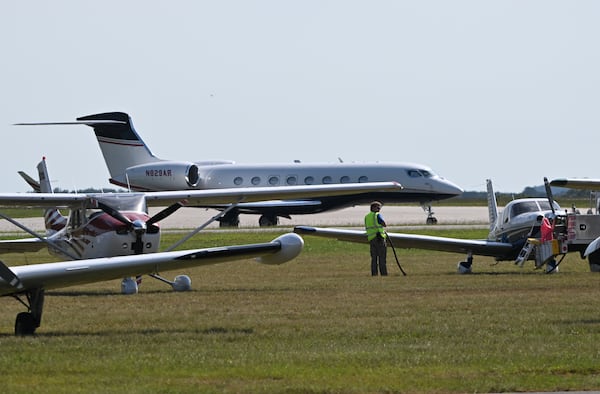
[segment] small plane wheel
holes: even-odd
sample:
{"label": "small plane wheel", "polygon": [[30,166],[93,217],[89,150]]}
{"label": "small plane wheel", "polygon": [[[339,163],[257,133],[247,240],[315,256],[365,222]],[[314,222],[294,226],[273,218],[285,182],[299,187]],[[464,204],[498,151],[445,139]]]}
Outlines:
{"label": "small plane wheel", "polygon": [[32,314],[28,312],[22,312],[17,315],[15,323],[15,335],[20,336],[26,336],[33,335],[37,327],[35,320]]}
{"label": "small plane wheel", "polygon": [[426,224],[429,225],[437,224],[437,218],[433,217],[428,217],[426,220]]}
{"label": "small plane wheel", "polygon": [[472,265],[470,262],[466,261],[461,261],[463,262],[459,262],[457,266],[457,272],[460,274],[471,274],[472,272]]}
{"label": "small plane wheel", "polygon": [[588,256],[588,260],[591,272],[600,272],[600,251],[595,251]]}

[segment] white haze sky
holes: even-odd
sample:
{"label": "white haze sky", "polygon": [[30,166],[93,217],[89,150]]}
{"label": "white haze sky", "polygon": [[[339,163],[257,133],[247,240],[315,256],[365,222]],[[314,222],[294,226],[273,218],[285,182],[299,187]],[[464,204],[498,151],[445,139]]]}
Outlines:
{"label": "white haze sky", "polygon": [[0,6],[0,78],[0,115],[2,192],[29,191],[17,173],[20,169],[36,176],[35,165],[46,155],[54,188],[109,187],[109,177],[91,128],[83,126],[15,127],[16,122],[67,121],[98,112],[121,111],[131,114],[135,127],[156,155],[162,158],[188,160],[230,159],[241,163],[262,162],[335,162],[339,156],[346,161],[402,161],[423,163],[467,190],[485,190],[485,178],[492,178],[497,191],[518,192],[527,186],[540,185],[544,179],[571,176],[600,177],[598,133],[600,129],[600,1],[446,1],[354,1],[350,0],[256,1],[4,1]]}

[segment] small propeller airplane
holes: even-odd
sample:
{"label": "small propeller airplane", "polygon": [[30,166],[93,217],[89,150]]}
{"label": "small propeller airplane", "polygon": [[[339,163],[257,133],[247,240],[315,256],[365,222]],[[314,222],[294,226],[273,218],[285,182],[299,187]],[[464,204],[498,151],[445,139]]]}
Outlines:
{"label": "small propeller airplane", "polygon": [[[180,275],[171,282],[159,276],[160,271],[175,270],[248,258],[254,258],[263,264],[281,264],[295,258],[303,248],[303,239],[295,233],[284,234],[270,242],[189,250],[173,251],[179,245],[210,223],[216,216],[164,252],[158,252],[160,241],[160,221],[187,204],[204,204],[209,203],[228,204],[232,207],[239,203],[276,198],[296,198],[354,193],[358,190],[392,190],[402,187],[395,182],[357,184],[279,187],[267,187],[169,192],[92,194],[66,193],[0,193],[0,207],[35,207],[46,208],[47,236],[42,236],[1,212],[0,216],[33,236],[29,239],[1,241],[0,246],[1,251],[32,251],[47,246],[50,252],[66,258],[71,261],[9,267],[0,261],[0,296],[13,296],[29,309],[16,315],[15,330],[16,335],[31,335],[40,326],[45,290],[126,277],[121,286],[125,293],[137,292],[137,283],[132,278],[146,274],[170,284],[175,291],[188,290],[192,284],[188,276]],[[40,188],[46,189],[50,186],[44,161],[37,166],[40,173]],[[168,206],[153,216],[149,216],[146,206],[162,206]],[[68,219],[58,212],[59,208],[71,209]]]}
{"label": "small propeller airplane", "polygon": [[[317,198],[272,200],[253,203],[241,203],[218,219],[221,226],[238,227],[240,214],[258,214],[260,226],[278,225],[280,217],[290,218],[294,215],[319,213],[365,203],[376,199],[385,203],[418,202],[427,214],[426,224],[434,224],[438,222],[431,208],[431,202],[448,199],[462,194],[462,189],[450,181],[438,175],[429,167],[421,164],[396,162],[348,163],[343,162],[329,163],[281,163],[239,164],[229,160],[205,161],[193,162],[161,159],[154,155],[136,131],[130,116],[122,112],[111,112],[80,117],[71,122],[17,123],[22,126],[57,125],[85,125],[93,128],[110,175],[109,183],[136,191],[196,190],[202,189],[239,188],[262,186],[334,184],[342,183],[394,181],[403,185],[402,190],[361,192],[340,196],[322,196]],[[213,203],[204,207],[220,210],[227,208]]]}
{"label": "small propeller airplane", "polygon": [[[527,198],[513,200],[506,205],[503,210],[499,213],[496,199],[491,180],[487,179],[487,191],[490,226],[488,239],[473,240],[413,234],[387,233],[392,245],[398,248],[407,248],[424,249],[468,254],[465,260],[458,263],[458,273],[465,274],[472,273],[473,255],[494,257],[498,261],[517,260],[526,245],[528,238],[538,235],[543,217],[557,212],[561,209],[558,203],[552,199],[542,198]],[[296,226],[293,231],[302,235],[311,235],[337,239],[342,241],[359,242],[367,243],[366,231],[357,230],[324,228],[305,226]],[[546,272],[555,272],[556,268],[554,260],[547,262]]]}

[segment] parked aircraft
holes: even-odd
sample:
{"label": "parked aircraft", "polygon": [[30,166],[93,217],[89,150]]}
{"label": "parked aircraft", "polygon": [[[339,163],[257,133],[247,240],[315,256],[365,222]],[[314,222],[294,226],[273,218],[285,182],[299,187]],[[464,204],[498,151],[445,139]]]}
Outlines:
{"label": "parked aircraft", "polygon": [[[422,235],[414,234],[388,233],[392,246],[399,248],[410,248],[434,250],[467,254],[466,260],[458,263],[458,272],[462,274],[472,273],[473,255],[494,257],[497,261],[516,260],[525,245],[528,238],[537,234],[544,216],[560,210],[560,206],[555,201],[550,205],[549,199],[541,198],[527,198],[514,200],[508,203],[501,212],[498,211],[497,202],[491,180],[487,180],[487,190],[490,226],[490,230],[487,239],[481,240],[474,240]],[[367,243],[366,231],[326,228],[320,228],[305,226],[296,226],[294,231],[299,234],[333,238],[344,241]],[[552,265],[547,267],[547,272],[553,272],[556,267]]]}
{"label": "parked aircraft", "polygon": [[[31,335],[40,326],[45,290],[126,277],[122,284],[123,291],[128,293],[137,291],[137,284],[131,277],[147,274],[169,284],[177,291],[188,290],[192,284],[188,276],[180,275],[171,282],[159,276],[158,272],[254,257],[264,264],[280,264],[290,260],[299,254],[304,243],[296,233],[285,234],[268,243],[229,246],[172,252],[181,242],[174,245],[165,252],[158,252],[160,240],[160,228],[158,222],[188,203],[194,204],[215,203],[235,205],[240,202],[272,198],[308,197],[341,193],[354,193],[358,190],[386,190],[400,186],[393,183],[372,183],[368,184],[322,185],[303,187],[258,188],[101,194],[39,193],[20,193],[0,194],[0,207],[34,207],[49,208],[54,213],[46,215],[48,234],[45,238],[1,212],[0,216],[36,237],[31,239],[0,242],[0,250],[9,251],[38,250],[46,245],[51,252],[75,261],[8,267],[0,261],[0,295],[12,295],[29,309],[17,315],[15,329],[17,335]],[[149,204],[162,206],[171,204],[151,218],[145,209]],[[67,220],[56,208],[69,208],[71,213]]]}
{"label": "parked aircraft", "polygon": [[[256,187],[261,186],[336,184],[359,182],[395,181],[403,185],[402,190],[379,192],[362,192],[341,196],[323,196],[314,198],[264,201],[253,203],[241,203],[218,220],[223,226],[238,226],[240,214],[260,214],[259,225],[264,226],[276,225],[281,217],[289,218],[293,215],[318,213],[369,202],[376,199],[385,203],[417,202],[428,212],[427,223],[432,224],[437,222],[431,209],[431,202],[447,199],[462,194],[462,189],[453,183],[437,175],[426,165],[407,163],[319,163],[237,164],[232,161],[203,161],[195,162],[163,160],[154,155],[135,130],[130,115],[120,112],[112,112],[81,117],[75,122],[21,123],[17,125],[86,125],[93,128],[110,174],[110,183],[132,190],[143,191],[183,190]],[[205,207],[223,210],[223,205],[212,204]]]}
{"label": "parked aircraft", "polygon": [[[159,271],[178,270],[190,267],[206,265],[248,258],[256,258],[259,262],[267,264],[281,264],[294,258],[299,254],[303,246],[302,238],[289,232],[270,242],[265,243],[218,247],[213,248],[144,254],[139,256],[125,256],[50,263],[9,267],[0,261],[0,296],[12,296],[28,307],[28,311],[17,314],[15,325],[15,335],[32,335],[40,325],[41,321],[45,290],[116,279],[131,275],[153,274]],[[25,296],[26,302],[20,298]]]}

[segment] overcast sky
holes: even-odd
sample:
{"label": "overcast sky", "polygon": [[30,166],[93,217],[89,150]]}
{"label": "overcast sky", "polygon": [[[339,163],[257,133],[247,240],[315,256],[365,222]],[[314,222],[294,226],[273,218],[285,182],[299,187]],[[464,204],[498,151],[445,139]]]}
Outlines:
{"label": "overcast sky", "polygon": [[86,126],[16,127],[16,122],[67,121],[98,112],[119,111],[130,113],[138,132],[157,156],[167,159],[195,160],[228,159],[242,163],[302,161],[306,162],[395,161],[423,163],[467,190],[485,190],[485,178],[492,178],[498,191],[517,192],[528,186],[543,184],[543,179],[571,176],[600,177],[599,137],[600,127],[600,1],[400,1],[310,1],[5,1],[0,4],[1,63],[0,120],[2,139],[1,175],[3,192],[29,191],[16,172],[22,169],[36,176],[35,165],[45,155],[54,187],[68,188],[109,187],[109,176],[92,130]]}

